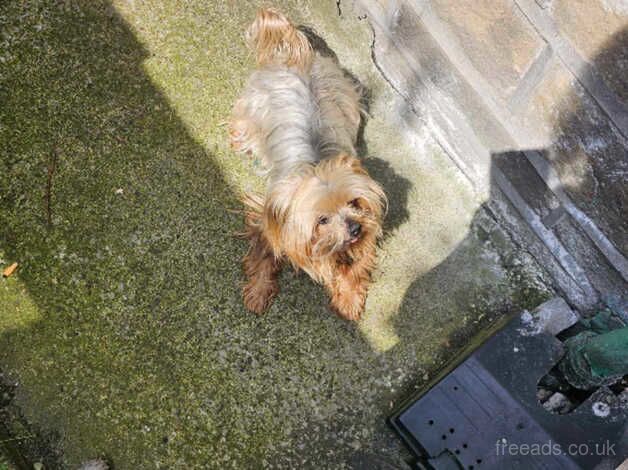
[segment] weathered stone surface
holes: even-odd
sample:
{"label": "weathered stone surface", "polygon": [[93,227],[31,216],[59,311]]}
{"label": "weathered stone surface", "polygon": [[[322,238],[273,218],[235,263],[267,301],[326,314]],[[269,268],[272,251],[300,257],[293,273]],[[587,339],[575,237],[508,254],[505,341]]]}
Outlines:
{"label": "weathered stone surface", "polygon": [[556,297],[545,302],[531,313],[523,313],[522,320],[526,327],[525,333],[533,335],[543,332],[554,336],[573,325],[578,321],[579,317],[568,305],[562,297]]}
{"label": "weathered stone surface", "polygon": [[624,103],[628,103],[628,3],[621,0],[556,0],[549,11],[560,31],[570,42],[581,56],[596,68],[607,84]]}
{"label": "weathered stone surface", "polygon": [[576,204],[589,215],[621,252],[628,253],[628,226],[625,216],[628,205],[628,194],[625,182],[628,172],[628,153],[623,144],[623,139],[593,99],[581,86],[564,66],[556,62],[539,85],[522,119],[526,126],[543,135],[546,147],[542,150],[546,159],[551,161],[558,173],[562,184]]}
{"label": "weathered stone surface", "polygon": [[[439,128],[451,149],[449,154],[458,156],[456,163],[479,188],[483,185],[482,178],[487,180],[490,173],[490,154],[482,144],[497,148],[510,148],[514,144],[505,133],[496,127],[494,118],[460,71],[452,68],[449,59],[415,9],[402,2],[394,9],[385,10],[375,7],[369,2],[371,16],[382,17],[374,24],[375,40],[373,49],[375,62],[391,84],[408,102],[408,109],[400,116],[408,128],[416,127],[408,118],[410,112],[425,122],[433,122],[434,126]],[[467,113],[475,115],[473,120],[459,119]]]}
{"label": "weathered stone surface", "polygon": [[597,250],[583,230],[568,214],[560,200],[547,186],[528,159],[525,152],[513,152],[498,153],[493,155],[493,164],[502,171],[519,194],[531,208],[540,218],[544,226],[552,230],[558,240],[566,249],[577,264],[586,275],[587,281],[604,298],[613,291],[622,292],[625,284],[620,275],[614,270],[609,270],[604,268],[607,262],[601,253]]}
{"label": "weathered stone surface", "polygon": [[449,28],[455,38],[475,67],[494,88],[498,94],[504,97],[512,93],[517,86],[520,79],[525,73],[539,53],[543,43],[512,1],[507,0],[434,0],[431,5],[440,18]]}
{"label": "weathered stone surface", "polygon": [[[602,79],[602,72],[586,64],[552,20],[553,1],[536,2],[525,0],[498,3],[431,1],[391,1],[359,0],[361,18],[368,17],[375,34],[373,56],[381,72],[407,102],[411,111],[431,125],[438,140],[461,170],[484,195],[489,184],[491,194],[507,194],[510,202],[519,201],[514,217],[523,217],[550,252],[542,261],[571,303],[586,311],[600,299],[607,299],[624,290],[627,243],[625,223],[627,158],[623,107]],[[520,151],[521,161],[499,160],[513,151]],[[498,184],[503,193],[494,191],[493,184]],[[499,210],[509,205],[497,204]],[[518,240],[529,240],[513,234]]]}

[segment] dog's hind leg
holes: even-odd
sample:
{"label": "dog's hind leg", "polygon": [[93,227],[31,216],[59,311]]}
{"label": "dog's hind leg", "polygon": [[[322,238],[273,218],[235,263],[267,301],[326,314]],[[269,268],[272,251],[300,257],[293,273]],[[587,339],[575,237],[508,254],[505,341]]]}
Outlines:
{"label": "dog's hind leg", "polygon": [[251,154],[258,153],[259,149],[258,140],[258,129],[249,113],[245,104],[245,100],[243,98],[237,101],[234,107],[229,125],[229,134],[231,147],[234,151],[242,153]]}

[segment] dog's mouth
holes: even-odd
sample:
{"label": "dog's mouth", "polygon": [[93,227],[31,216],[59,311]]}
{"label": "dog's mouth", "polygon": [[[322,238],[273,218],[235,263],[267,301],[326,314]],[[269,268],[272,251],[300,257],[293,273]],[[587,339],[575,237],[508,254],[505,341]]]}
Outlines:
{"label": "dog's mouth", "polygon": [[362,234],[347,238],[342,241],[330,246],[324,248],[321,246],[313,252],[319,256],[323,256],[330,255],[334,253],[341,253],[346,252],[352,247],[359,243],[364,236]]}
{"label": "dog's mouth", "polygon": [[343,248],[346,248],[357,243],[361,240],[361,235],[357,235],[349,238],[344,241]]}

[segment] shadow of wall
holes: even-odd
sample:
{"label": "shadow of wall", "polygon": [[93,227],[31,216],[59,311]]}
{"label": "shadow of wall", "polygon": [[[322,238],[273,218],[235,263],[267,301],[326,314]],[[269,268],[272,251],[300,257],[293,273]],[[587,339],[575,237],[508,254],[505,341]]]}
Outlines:
{"label": "shadow of wall", "polygon": [[587,214],[624,255],[628,256],[628,184],[628,130],[617,124],[628,121],[628,27],[624,27],[605,42],[587,66],[581,79],[589,88],[600,92],[595,82],[601,80],[613,96],[615,117],[620,119],[616,122],[609,116],[593,97],[583,89],[583,85],[577,81],[557,102],[552,144],[544,150],[546,158],[551,162],[561,178],[562,186],[579,208]]}

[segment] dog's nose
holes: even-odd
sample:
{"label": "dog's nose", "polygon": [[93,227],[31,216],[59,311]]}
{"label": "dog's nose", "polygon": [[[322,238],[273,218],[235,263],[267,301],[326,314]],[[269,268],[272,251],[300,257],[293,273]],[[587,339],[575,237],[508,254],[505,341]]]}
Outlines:
{"label": "dog's nose", "polygon": [[352,237],[356,237],[360,235],[361,231],[361,225],[357,222],[349,219],[348,224],[348,229],[349,233]]}

